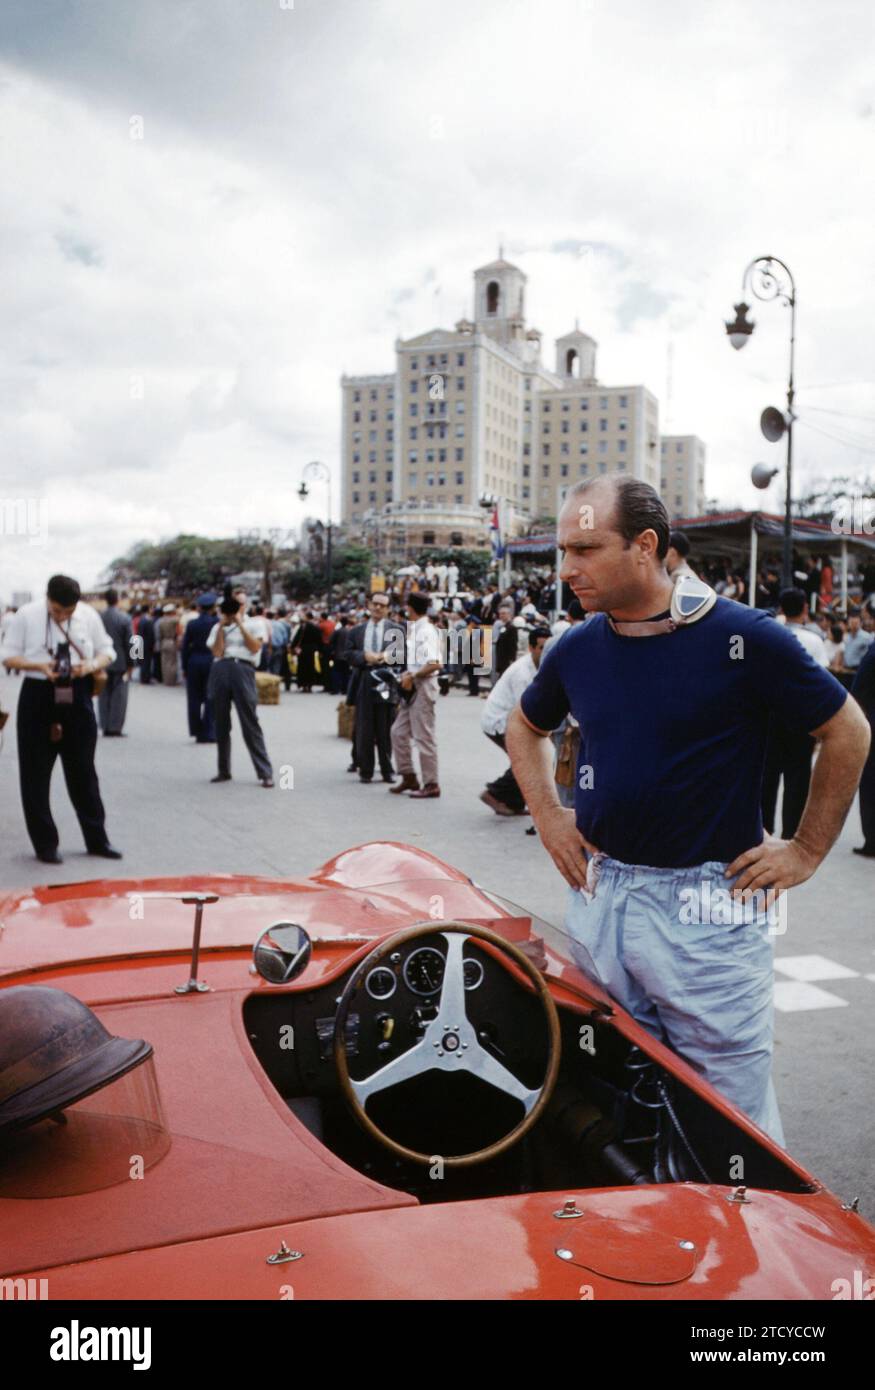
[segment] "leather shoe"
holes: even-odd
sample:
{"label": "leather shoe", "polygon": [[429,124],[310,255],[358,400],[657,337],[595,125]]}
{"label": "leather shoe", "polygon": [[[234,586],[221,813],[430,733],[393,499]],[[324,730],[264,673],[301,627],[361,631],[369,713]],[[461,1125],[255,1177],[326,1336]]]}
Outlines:
{"label": "leather shoe", "polygon": [[373,781],[372,777],[365,777],[360,775],[359,778],[360,783],[369,784]]}
{"label": "leather shoe", "polygon": [[390,786],[389,790],[390,794],[399,794],[407,791],[418,790],[420,786],[418,778],[415,774],[407,773],[401,774],[401,781],[394,785]]}
{"label": "leather shoe", "polygon": [[227,781],[231,780],[231,774],[218,774],[211,779],[211,783],[218,783]]}
{"label": "leather shoe", "polygon": [[121,852],[109,844],[99,848],[90,849],[86,852],[92,856],[115,860],[120,860],[123,856]]}
{"label": "leather shoe", "polygon": [[270,789],[274,788],[275,784],[273,778],[265,778],[261,780],[261,784],[263,788]]}
{"label": "leather shoe", "polygon": [[351,762],[348,766],[346,770],[350,773],[357,772],[358,770],[357,764],[355,762]]}
{"label": "leather shoe", "polygon": [[854,847],[852,852],[862,857],[875,858],[875,850],[870,850],[864,846],[865,847]]}
{"label": "leather shoe", "polygon": [[41,852],[37,852],[36,857],[42,862],[48,864],[60,864],[64,862],[60,853],[57,849]]}
{"label": "leather shoe", "polygon": [[440,786],[436,783],[426,783],[422,788],[410,791],[408,794],[412,799],[427,799],[441,797]]}
{"label": "leather shoe", "polygon": [[501,816],[513,816],[517,814],[513,809],[501,802],[488,791],[488,789],[482,792],[479,799],[492,809],[495,813]]}

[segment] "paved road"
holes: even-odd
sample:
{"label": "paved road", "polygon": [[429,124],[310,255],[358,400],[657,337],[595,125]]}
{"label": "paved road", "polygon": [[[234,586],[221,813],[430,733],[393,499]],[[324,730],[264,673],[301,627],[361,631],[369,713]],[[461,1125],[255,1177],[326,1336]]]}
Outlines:
{"label": "paved road", "polygon": [[[126,854],[122,865],[106,865],[85,855],[59,771],[54,784],[54,807],[66,863],[55,869],[34,861],[23,827],[18,800],[14,718],[7,724],[0,766],[0,885],[6,887],[86,879],[101,874],[132,876],[221,871],[294,877],[306,874],[340,850],[372,839],[391,838],[426,847],[488,887],[548,918],[561,917],[565,888],[536,838],[525,835],[526,818],[497,818],[476,799],[485,781],[503,769],[503,754],[479,732],[481,704],[456,691],[437,705],[443,799],[418,803],[389,795],[382,781],[364,786],[346,772],[348,746],[336,738],[336,697],[291,693],[279,707],[262,707],[261,716],[274,766],[292,769],[293,787],[268,791],[259,787],[238,734],[234,741],[234,782],[211,787],[216,750],[187,740],[183,689],[133,686],[125,739],[99,741],[98,764],[111,838]],[[855,806],[842,837],[814,879],[791,894],[786,935],[776,937],[776,1082],[789,1150],[844,1199],[860,1194],[862,1212],[875,1222],[873,1047],[875,1007],[875,864],[850,853],[862,838]],[[0,675],[0,703],[14,708],[20,681],[4,673]],[[682,814],[684,809],[659,806],[653,814]]]}

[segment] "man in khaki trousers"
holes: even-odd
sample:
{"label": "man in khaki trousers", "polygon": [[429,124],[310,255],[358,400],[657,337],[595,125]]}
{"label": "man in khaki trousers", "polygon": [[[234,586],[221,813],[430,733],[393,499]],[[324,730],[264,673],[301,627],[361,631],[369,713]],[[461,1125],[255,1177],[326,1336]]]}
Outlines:
{"label": "man in khaki trousers", "polygon": [[[406,645],[407,667],[401,679],[402,689],[415,692],[409,702],[402,702],[391,729],[391,738],[396,770],[401,773],[401,781],[389,789],[391,794],[407,793],[416,800],[440,797],[435,729],[438,688],[437,674],[441,667],[438,632],[427,616],[429,600],[426,594],[413,591],[407,599],[408,632]],[[413,761],[413,743],[418,750],[422,777],[422,786],[417,777]]]}

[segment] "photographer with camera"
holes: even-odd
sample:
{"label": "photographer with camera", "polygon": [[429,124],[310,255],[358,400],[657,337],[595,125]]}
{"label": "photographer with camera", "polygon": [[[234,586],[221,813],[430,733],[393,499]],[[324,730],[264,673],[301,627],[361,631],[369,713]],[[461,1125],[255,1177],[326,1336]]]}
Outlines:
{"label": "photographer with camera", "polygon": [[60,754],[67,788],[83,833],[88,853],[113,860],[123,856],[109,844],[105,828],[105,814],[94,764],[97,734],[93,703],[95,675],[110,665],[116,656],[115,647],[96,610],[80,601],[80,585],[68,576],[54,575],[48,582],[46,599],[21,606],[8,627],[4,656],[5,667],[25,673],[17,710],[17,731],[21,795],[26,824],[37,858],[48,864],[61,864],[58,832],[50,810],[50,781],[55,762]]}
{"label": "photographer with camera", "polygon": [[246,618],[246,596],[244,591],[227,588],[220,609],[220,621],[215,624],[207,640],[207,645],[213,654],[207,693],[213,704],[216,736],[218,747],[218,774],[210,780],[215,783],[231,780],[231,704],[236,708],[245,742],[261,785],[266,788],[274,788],[273,771],[256,711],[257,699],[255,671],[260,661],[263,642],[260,625]]}

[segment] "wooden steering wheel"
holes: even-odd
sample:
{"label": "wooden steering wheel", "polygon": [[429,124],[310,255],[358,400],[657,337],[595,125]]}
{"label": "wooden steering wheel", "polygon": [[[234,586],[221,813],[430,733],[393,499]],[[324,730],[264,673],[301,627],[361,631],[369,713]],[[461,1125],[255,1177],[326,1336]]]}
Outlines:
{"label": "wooden steering wheel", "polygon": [[[452,1073],[467,1071],[523,1104],[525,1115],[513,1129],[493,1144],[466,1154],[440,1157],[446,1167],[463,1168],[497,1157],[519,1141],[537,1122],[549,1101],[556,1082],[561,1054],[560,1026],[556,1006],[541,974],[520,950],[489,929],[460,921],[428,922],[404,929],[381,942],[358,966],[345,987],[337,1008],[334,1035],[334,1058],[343,1094],[363,1129],[396,1155],[423,1165],[431,1165],[436,1157],[402,1146],[380,1129],[366,1113],[367,1099],[389,1087],[434,1070]],[[414,1045],[363,1079],[350,1078],[346,1047],[346,1022],[352,999],[373,967],[401,946],[423,937],[442,935],[448,945],[436,1019],[426,1024],[423,1035]],[[548,1055],[544,1079],[539,1087],[531,1090],[483,1047],[466,1014],[463,949],[469,939],[484,940],[522,971],[533,986],[544,1015],[548,1033]]]}

